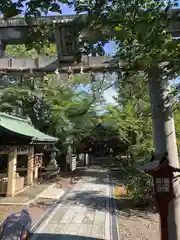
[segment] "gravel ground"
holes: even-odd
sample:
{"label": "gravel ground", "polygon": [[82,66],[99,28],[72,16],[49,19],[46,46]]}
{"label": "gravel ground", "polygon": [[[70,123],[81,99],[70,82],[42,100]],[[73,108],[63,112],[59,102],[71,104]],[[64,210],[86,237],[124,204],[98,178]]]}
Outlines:
{"label": "gravel ground", "polygon": [[119,233],[120,233],[121,240],[147,240],[152,239],[157,240],[155,239],[160,239],[159,224],[159,218],[158,214],[150,213],[146,213],[138,211],[128,211],[132,214],[119,213],[118,218]]}
{"label": "gravel ground", "polygon": [[[148,211],[134,210],[130,198],[126,195],[125,188],[123,192],[123,186],[124,180],[121,175],[120,170],[115,170],[117,171],[112,171],[113,181],[114,179],[115,186],[122,186],[118,188],[121,190],[118,193],[119,197],[120,198],[116,200],[116,206],[117,210],[116,211],[117,221],[119,229],[120,237],[121,240],[151,240],[149,239],[155,240],[160,239],[159,224],[159,218],[158,214],[152,213],[154,212]],[[113,194],[116,195],[116,193]]]}
{"label": "gravel ground", "polygon": [[159,224],[159,216],[158,214],[151,211],[145,210],[141,210],[135,209],[132,207],[130,199],[122,196],[119,200],[116,201],[116,205],[117,209],[116,211],[117,221],[119,229],[120,237],[121,240],[147,240],[151,239],[155,240],[160,239]]}

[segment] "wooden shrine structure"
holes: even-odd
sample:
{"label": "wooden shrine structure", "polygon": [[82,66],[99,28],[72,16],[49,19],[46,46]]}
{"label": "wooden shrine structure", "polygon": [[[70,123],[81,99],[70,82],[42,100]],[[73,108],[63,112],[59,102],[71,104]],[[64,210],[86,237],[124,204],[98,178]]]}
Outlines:
{"label": "wooden shrine structure", "polygon": [[[26,185],[31,186],[33,185],[33,181],[38,178],[38,167],[42,164],[44,147],[47,145],[54,145],[58,139],[45,134],[34,128],[30,120],[17,117],[3,113],[0,113],[0,158],[4,155],[4,163],[6,172],[0,173],[0,194],[8,196],[13,196],[17,193],[24,188],[25,180],[24,176],[19,176],[17,165],[17,161],[18,157],[22,155],[26,157],[27,164],[27,168]],[[2,167],[0,168],[1,172],[2,172]],[[2,164],[2,159],[0,161]]]}

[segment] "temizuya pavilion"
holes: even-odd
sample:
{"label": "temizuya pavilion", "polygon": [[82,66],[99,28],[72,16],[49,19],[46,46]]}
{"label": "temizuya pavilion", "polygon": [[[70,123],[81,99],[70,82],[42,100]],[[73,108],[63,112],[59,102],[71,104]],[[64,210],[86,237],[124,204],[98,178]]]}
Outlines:
{"label": "temizuya pavilion", "polygon": [[14,196],[19,190],[24,188],[24,178],[19,176],[17,172],[17,161],[18,155],[27,155],[27,185],[32,186],[34,178],[37,178],[38,172],[38,165],[35,160],[35,148],[39,147],[43,150],[45,145],[52,145],[56,143],[58,139],[45,134],[34,128],[30,120],[3,113],[0,112],[0,155],[3,156],[3,155],[7,156],[5,163],[7,165],[7,169],[5,178],[0,179],[0,194],[2,194],[2,189],[6,196]]}

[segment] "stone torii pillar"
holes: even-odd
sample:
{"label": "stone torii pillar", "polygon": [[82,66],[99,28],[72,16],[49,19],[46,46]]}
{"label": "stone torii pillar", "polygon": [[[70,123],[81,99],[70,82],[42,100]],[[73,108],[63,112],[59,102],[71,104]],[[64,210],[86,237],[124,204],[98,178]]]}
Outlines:
{"label": "stone torii pillar", "polygon": [[4,41],[0,40],[0,58],[4,57],[5,54],[6,46],[3,42]]}

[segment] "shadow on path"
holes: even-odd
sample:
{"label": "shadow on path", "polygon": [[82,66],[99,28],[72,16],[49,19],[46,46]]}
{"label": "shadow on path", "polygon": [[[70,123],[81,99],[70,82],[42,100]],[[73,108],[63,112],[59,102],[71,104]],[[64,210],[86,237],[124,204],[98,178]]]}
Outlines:
{"label": "shadow on path", "polygon": [[[76,192],[72,197],[68,197],[65,199],[61,201],[61,203],[66,204],[71,203],[69,204],[77,205],[77,207],[80,205],[84,205],[90,211],[95,211],[97,210],[103,212],[108,213],[112,216],[115,215],[118,217],[131,217],[131,215],[142,218],[148,219],[148,208],[146,211],[145,209],[141,210],[134,207],[131,200],[127,197],[121,197],[120,199],[114,199],[113,197],[108,197],[100,195],[100,191],[85,191],[81,192]],[[114,204],[112,204],[114,200],[115,200],[116,210],[113,205]],[[109,200],[109,204],[110,203],[108,208],[107,209],[106,205]]]}
{"label": "shadow on path", "polygon": [[63,234],[56,234],[40,233],[35,233],[31,239],[34,240],[102,240],[104,239],[90,237],[80,236],[75,235]]}
{"label": "shadow on path", "polygon": [[[87,172],[83,174],[87,175],[92,177],[91,183],[97,183],[101,182],[104,184],[109,184],[103,177],[103,172],[102,174],[97,170],[100,169],[105,168],[110,170],[110,183],[111,185],[120,187],[124,187],[129,182],[128,177],[129,174],[133,174],[132,170],[131,168],[131,173],[127,172],[129,171],[129,167],[127,166],[123,166],[121,165],[121,161],[116,161],[112,158],[104,157],[106,158],[93,159],[93,164],[90,164],[90,167],[92,167],[94,171],[92,172]],[[118,199],[114,199],[114,196],[109,197],[108,201],[113,201],[115,202],[116,210],[112,209],[111,204],[110,207],[109,212],[111,215],[114,214],[118,217],[129,217],[133,216],[148,219],[149,217],[149,213],[155,213],[154,209],[149,209],[149,207],[145,207],[139,208],[134,205],[131,199],[128,195],[122,195]],[[89,207],[92,208],[103,211],[107,211],[104,207],[103,205],[99,205],[98,203],[93,205],[89,202]],[[92,196],[92,198],[98,198],[99,193],[91,192]],[[103,201],[104,196],[101,196],[97,202],[99,201],[99,202]],[[82,204],[86,204],[88,201],[86,201]],[[100,178],[96,178],[97,174]],[[76,196],[79,197],[79,194]],[[88,200],[88,196],[87,194],[87,198]]]}
{"label": "shadow on path", "polygon": [[[127,217],[131,217],[131,215],[138,217],[144,218],[148,218],[149,209],[139,209],[134,206],[131,199],[127,196],[122,196],[118,199],[114,199],[114,191],[112,190],[111,196],[107,197],[102,195],[101,191],[87,190],[83,191],[76,191],[75,193],[61,201],[61,203],[65,204],[82,205],[86,206],[90,211],[98,210],[107,213],[107,212],[111,215],[115,215],[118,217],[126,216]],[[87,168],[81,168],[77,169],[75,175],[83,177],[84,181],[88,181],[90,183],[108,185],[112,185],[121,187],[125,186],[128,181],[127,178],[127,172],[121,167],[120,162],[114,162],[112,158],[105,157],[107,158],[103,158],[95,159],[91,162]],[[108,169],[110,170],[110,183],[108,180],[108,173],[104,171]],[[115,201],[116,209],[114,209],[113,203]],[[109,202],[109,208],[106,207],[107,202]]]}
{"label": "shadow on path", "polygon": [[76,192],[72,197],[68,197],[63,201],[60,203],[66,204],[70,203],[77,206],[82,205],[86,206],[89,210],[97,210],[101,211],[106,212],[108,211],[111,215],[113,212],[113,208],[109,207],[108,210],[106,206],[107,202],[108,201],[112,201],[112,198],[100,195],[100,192],[98,191],[84,191],[82,192]]}

